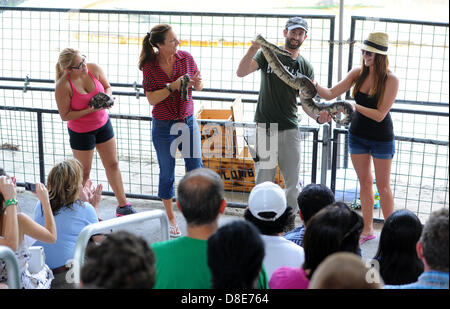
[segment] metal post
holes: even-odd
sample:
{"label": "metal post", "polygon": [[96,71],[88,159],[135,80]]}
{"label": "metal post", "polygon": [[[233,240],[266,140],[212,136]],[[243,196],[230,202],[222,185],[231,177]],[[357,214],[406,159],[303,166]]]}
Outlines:
{"label": "metal post", "polygon": [[18,262],[15,253],[8,247],[4,246],[0,246],[0,259],[5,261],[6,266],[7,274],[8,279],[7,282],[9,288],[12,289],[20,289],[21,285],[20,280],[20,276]]}
{"label": "metal post", "polygon": [[328,157],[330,152],[330,125],[327,123],[322,126],[323,130],[322,143],[322,154],[321,175],[321,183],[322,185],[326,185],[327,179],[328,161]]}
{"label": "metal post", "polygon": [[333,140],[332,145],[333,143],[332,152],[332,157],[331,172],[330,189],[331,189],[334,194],[335,192],[336,185],[337,165],[337,158],[338,150],[337,152],[338,146],[338,138],[337,140],[338,135],[338,131],[336,128],[333,132]]}
{"label": "metal post", "polygon": [[37,112],[37,116],[38,136],[38,142],[39,160],[40,178],[40,182],[44,184],[45,184],[45,167],[44,156],[43,137],[42,112]]}
{"label": "metal post", "polygon": [[319,129],[313,132],[313,139],[312,158],[312,168],[311,179],[311,183],[316,183],[317,179],[317,166],[318,146],[318,137]]}

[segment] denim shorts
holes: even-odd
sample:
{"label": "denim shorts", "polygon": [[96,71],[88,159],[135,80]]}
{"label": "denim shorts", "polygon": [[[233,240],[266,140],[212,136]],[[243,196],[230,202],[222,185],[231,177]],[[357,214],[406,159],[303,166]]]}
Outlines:
{"label": "denim shorts", "polygon": [[72,149],[77,150],[89,150],[94,149],[96,145],[107,141],[114,137],[114,133],[112,125],[109,118],[106,124],[100,128],[89,132],[82,133],[78,133],[68,128],[70,139],[70,145]]}
{"label": "denim shorts", "polygon": [[368,153],[375,158],[380,159],[392,159],[394,155],[395,151],[395,140],[389,141],[377,141],[365,139],[354,135],[349,132],[348,134],[348,138],[349,154],[366,154]]}

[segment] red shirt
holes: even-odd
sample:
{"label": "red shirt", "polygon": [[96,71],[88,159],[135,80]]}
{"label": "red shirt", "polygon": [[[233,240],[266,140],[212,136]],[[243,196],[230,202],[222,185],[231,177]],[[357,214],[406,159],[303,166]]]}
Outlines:
{"label": "red shirt", "polygon": [[[142,69],[143,73],[143,81],[142,85],[145,91],[151,92],[165,88],[165,85],[172,82],[187,73],[191,79],[198,70],[197,66],[192,56],[188,52],[179,50],[175,53],[176,59],[174,64],[172,77],[170,77],[162,70],[157,61],[145,63]],[[165,99],[154,106],[152,112],[153,117],[159,120],[175,120],[184,118],[192,115],[194,111],[193,104],[191,87],[189,87],[188,94],[188,101],[182,101],[179,91],[175,91]]]}

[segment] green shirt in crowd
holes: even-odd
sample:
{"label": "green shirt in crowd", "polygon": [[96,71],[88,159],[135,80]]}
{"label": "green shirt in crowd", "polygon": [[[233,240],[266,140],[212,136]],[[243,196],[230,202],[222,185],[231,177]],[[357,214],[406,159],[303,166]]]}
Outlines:
{"label": "green shirt in crowd", "polygon": [[[298,90],[294,89],[287,85],[280,79],[276,75],[270,67],[265,57],[260,50],[254,57],[261,70],[261,79],[260,90],[254,120],[257,123],[266,123],[267,125],[271,123],[277,123],[279,130],[293,129],[298,127],[297,106],[297,100]],[[292,57],[277,54],[277,56],[286,69],[294,76],[301,74],[305,75],[312,80],[314,79],[314,71],[312,65],[300,55],[295,59],[290,58]]]}
{"label": "green shirt in crowd", "polygon": [[[156,277],[154,289],[211,289],[211,274],[207,262],[207,241],[192,238],[184,236],[179,238],[167,241],[152,243],[151,247],[155,255],[156,261]],[[258,289],[269,289],[267,275],[263,266],[263,268],[258,279]]]}

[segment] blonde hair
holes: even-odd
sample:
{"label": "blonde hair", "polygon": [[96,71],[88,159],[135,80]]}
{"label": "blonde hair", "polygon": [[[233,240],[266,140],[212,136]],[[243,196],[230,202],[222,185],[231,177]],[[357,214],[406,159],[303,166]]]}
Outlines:
{"label": "blonde hair", "polygon": [[56,80],[54,81],[58,81],[63,75],[66,68],[70,67],[76,55],[80,53],[79,51],[72,48],[66,48],[60,52],[57,64],[56,65]]}
{"label": "blonde hair", "polygon": [[77,201],[79,201],[79,197],[81,189],[83,169],[82,165],[77,159],[71,158],[55,165],[49,173],[47,181],[47,187],[49,195],[49,198],[53,214],[56,215],[61,208],[70,206]]}
{"label": "blonde hair", "polygon": [[360,257],[353,253],[345,252],[338,252],[330,255],[320,264],[313,274],[308,289],[379,289],[383,288],[384,283],[379,273],[376,268],[368,268]]}

